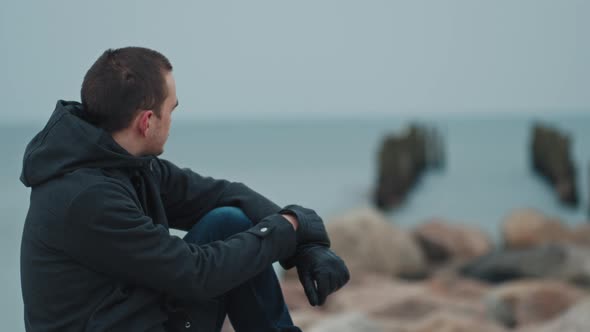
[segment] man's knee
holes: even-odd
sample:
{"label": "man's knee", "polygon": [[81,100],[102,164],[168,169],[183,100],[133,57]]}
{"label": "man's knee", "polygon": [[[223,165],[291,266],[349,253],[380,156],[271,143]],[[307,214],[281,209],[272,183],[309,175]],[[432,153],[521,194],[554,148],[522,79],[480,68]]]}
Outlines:
{"label": "man's knee", "polygon": [[226,238],[238,233],[245,231],[253,226],[252,222],[241,209],[234,207],[220,207],[212,210],[203,217],[203,221],[207,220],[210,224],[216,231],[214,232],[219,234],[218,237]]}

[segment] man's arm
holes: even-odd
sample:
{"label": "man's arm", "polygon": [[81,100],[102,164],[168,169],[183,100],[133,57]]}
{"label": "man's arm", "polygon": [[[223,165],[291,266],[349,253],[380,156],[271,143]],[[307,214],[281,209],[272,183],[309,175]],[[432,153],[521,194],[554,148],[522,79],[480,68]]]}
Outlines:
{"label": "man's arm", "polygon": [[281,259],[281,265],[286,268],[297,266],[299,276],[311,305],[319,305],[323,304],[327,296],[341,287],[349,280],[349,273],[343,261],[329,250],[329,240],[321,219],[313,210],[303,208],[295,206],[288,206],[282,210],[274,203],[240,183],[233,183],[226,181],[203,177],[187,169],[180,169],[168,161],[160,160],[162,197],[167,210],[170,226],[175,228],[188,229],[207,212],[215,207],[228,205],[241,208],[251,220],[255,223],[266,216],[278,212],[291,223],[296,230],[297,251],[291,256]]}
{"label": "man's arm", "polygon": [[255,224],[267,216],[278,212],[280,207],[265,197],[241,183],[204,177],[186,168],[182,169],[165,159],[157,159],[159,168],[161,197],[164,204],[170,227],[183,230],[188,230],[209,211],[219,206],[232,206],[240,208]]}
{"label": "man's arm", "polygon": [[277,214],[271,215],[249,230],[235,235],[224,241],[218,241],[202,246],[192,245],[175,236],[171,236],[163,226],[154,224],[152,220],[140,211],[124,187],[111,183],[103,183],[86,189],[75,197],[71,203],[66,218],[67,226],[67,253],[75,260],[91,269],[125,282],[150,288],[161,292],[179,300],[191,301],[210,298],[224,293],[256,275],[273,262],[293,255],[296,244],[296,237],[292,226],[281,216]]}

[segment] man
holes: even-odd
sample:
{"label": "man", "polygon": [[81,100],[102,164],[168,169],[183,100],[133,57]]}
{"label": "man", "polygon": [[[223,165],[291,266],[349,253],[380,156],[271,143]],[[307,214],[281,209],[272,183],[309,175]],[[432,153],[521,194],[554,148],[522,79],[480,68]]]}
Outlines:
{"label": "man", "polygon": [[[104,52],[85,75],[81,91],[82,103],[59,101],[46,126],[30,142],[25,151],[21,181],[32,190],[29,210],[24,227],[21,249],[21,278],[27,331],[219,331],[226,314],[237,331],[300,331],[292,322],[271,264],[278,260],[286,268],[295,267],[311,305],[322,305],[329,294],[343,286],[350,279],[345,263],[329,249],[330,242],[321,218],[312,210],[295,205],[282,208],[242,184],[204,177],[159,158],[168,137],[172,114],[178,104],[171,63],[158,52],[143,48],[128,47]],[[169,235],[169,227],[188,231],[184,239]],[[268,158],[286,158],[286,153]]]}

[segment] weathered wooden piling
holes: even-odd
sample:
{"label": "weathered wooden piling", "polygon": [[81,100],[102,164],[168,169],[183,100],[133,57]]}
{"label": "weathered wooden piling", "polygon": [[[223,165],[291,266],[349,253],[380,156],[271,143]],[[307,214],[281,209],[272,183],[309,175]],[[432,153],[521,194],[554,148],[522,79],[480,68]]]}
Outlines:
{"label": "weathered wooden piling", "polygon": [[375,191],[375,202],[378,207],[383,209],[397,206],[403,200],[407,193],[415,184],[423,172],[428,168],[439,168],[444,166],[444,154],[441,134],[435,129],[413,124],[401,134],[392,134],[385,137],[382,143],[378,158],[378,172],[377,187]]}
{"label": "weathered wooden piling", "polygon": [[535,123],[532,129],[531,148],[531,162],[533,170],[551,184],[560,201],[566,204],[574,206],[578,206],[578,193],[576,183],[576,172],[571,155],[571,140],[569,136],[560,132],[556,129],[543,124]]}

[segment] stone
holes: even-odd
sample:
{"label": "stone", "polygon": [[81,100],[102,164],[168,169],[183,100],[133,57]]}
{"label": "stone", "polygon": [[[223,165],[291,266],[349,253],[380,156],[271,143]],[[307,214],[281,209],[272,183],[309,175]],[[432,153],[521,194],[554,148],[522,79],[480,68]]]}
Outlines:
{"label": "stone", "polygon": [[370,208],[363,208],[333,219],[326,224],[332,243],[332,249],[345,261],[351,272],[351,279],[354,279],[355,272],[361,273],[368,272],[378,273],[390,277],[400,277],[417,278],[425,276],[427,272],[427,265],[421,250],[413,237],[406,231],[395,226],[378,211]]}
{"label": "stone", "polygon": [[435,287],[432,280],[416,281],[393,280],[379,275],[372,275],[364,274],[356,284],[349,285],[331,296],[328,300],[323,310],[334,313],[354,310],[368,314],[370,317],[385,321],[393,319],[400,324],[408,324],[425,318],[442,310],[473,317],[485,318],[487,313],[481,299],[486,289],[485,286],[478,287],[476,282],[464,279],[453,282],[448,281],[442,286]]}
{"label": "stone", "polygon": [[[290,301],[293,296],[286,296],[287,303],[292,310],[292,316],[297,325],[308,331],[317,328],[326,328],[323,321],[331,319],[342,313],[358,313],[370,323],[369,327],[361,326],[351,330],[364,332],[364,328],[378,328],[382,331],[393,332],[461,331],[504,332],[501,326],[488,318],[486,308],[482,299],[491,287],[478,281],[462,278],[449,272],[444,274],[437,274],[426,280],[412,281],[387,277],[381,274],[369,273],[362,273],[355,275],[355,279],[345,287],[330,296],[324,306],[311,308],[308,304],[300,305],[294,309]],[[287,286],[283,289],[293,288],[294,280],[282,281]],[[339,325],[329,324],[328,328],[348,330]],[[293,294],[288,289],[285,294]],[[297,301],[304,302],[300,297]]]}
{"label": "stone", "polygon": [[232,326],[228,318],[226,317],[223,324],[221,331],[222,332],[235,332],[235,331]]}
{"label": "stone", "polygon": [[511,328],[544,322],[558,316],[579,301],[586,295],[585,291],[560,281],[544,280],[528,280],[508,283],[498,287],[487,294],[484,299],[489,315],[505,326]]}
{"label": "stone", "polygon": [[555,243],[561,243],[578,245],[583,246],[590,246],[590,224],[586,223],[572,226],[569,226],[556,218],[546,216],[539,211],[534,209],[520,209],[512,212],[504,221],[502,225],[502,234],[505,246],[509,248],[530,248],[544,244]]}
{"label": "stone", "polygon": [[347,312],[337,315],[331,316],[312,326],[306,331],[311,332],[355,332],[359,331],[368,332],[385,332],[379,324],[373,321],[363,313],[355,312]]}
{"label": "stone", "polygon": [[577,244],[581,246],[586,246],[590,247],[590,224],[586,223],[584,224],[577,225],[570,229],[571,233],[572,233],[571,238],[572,236],[573,243]]}
{"label": "stone", "polygon": [[590,331],[590,298],[587,297],[576,305],[572,307],[566,312],[560,316],[542,325],[538,325],[526,327],[516,330],[519,332],[586,332]]}
{"label": "stone", "polygon": [[473,260],[460,268],[460,272],[465,276],[494,283],[524,278],[545,278],[572,282],[584,286],[590,285],[590,248],[571,245],[557,244],[550,244],[528,249],[496,251]]}
{"label": "stone", "polygon": [[548,243],[561,243],[576,242],[575,237],[569,229],[557,219],[549,218],[538,211],[533,209],[520,209],[512,212],[504,221],[502,227],[502,233],[505,246],[509,248],[529,248]]}
{"label": "stone", "polygon": [[417,241],[420,245],[426,257],[432,262],[443,262],[447,260],[455,258],[462,259],[469,259],[481,256],[489,252],[493,247],[492,242],[488,236],[483,232],[474,228],[450,223],[440,220],[433,220],[419,226],[414,230],[413,234]]}
{"label": "stone", "polygon": [[480,281],[459,276],[452,272],[446,273],[439,273],[424,281],[424,284],[428,292],[433,295],[456,299],[463,301],[471,301],[475,303],[475,306],[479,306],[479,302],[490,289],[492,287],[488,284]]}
{"label": "stone", "polygon": [[[357,311],[372,315],[378,315],[388,310],[389,308],[409,299],[418,298],[424,295],[423,288],[417,284],[401,280],[397,280],[378,274],[365,274],[357,275],[355,282],[348,285],[329,297],[323,309],[328,312],[337,313],[347,311]],[[421,309],[417,311],[425,311]]]}
{"label": "stone", "polygon": [[498,326],[492,322],[483,319],[446,312],[441,312],[427,318],[419,322],[413,326],[405,329],[408,332],[487,332],[504,332],[507,330],[499,326]]}
{"label": "stone", "polygon": [[295,325],[303,331],[307,331],[313,326],[321,322],[326,319],[330,315],[327,315],[324,311],[315,309],[311,309],[311,307],[308,309],[292,310],[289,307],[291,317]]}
{"label": "stone", "polygon": [[298,278],[290,278],[281,280],[281,287],[283,294],[285,300],[291,310],[296,310],[312,308],[306,296],[302,286]]}

